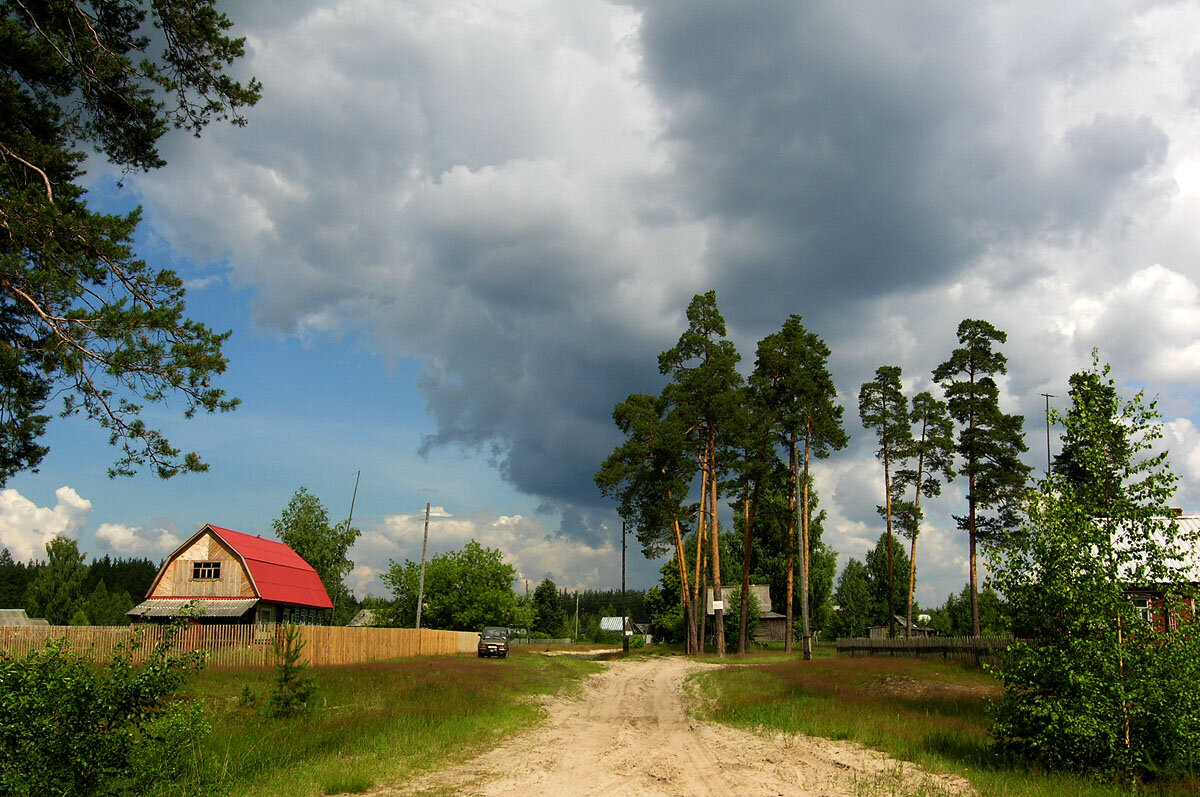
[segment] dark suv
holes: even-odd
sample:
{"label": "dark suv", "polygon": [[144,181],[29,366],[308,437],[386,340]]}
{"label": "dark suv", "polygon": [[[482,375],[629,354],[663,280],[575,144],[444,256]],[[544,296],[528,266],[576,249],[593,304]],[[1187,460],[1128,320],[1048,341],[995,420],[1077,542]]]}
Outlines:
{"label": "dark suv", "polygon": [[477,650],[479,657],[497,656],[503,658],[507,656],[509,646],[508,637],[508,629],[501,627],[485,627],[480,634]]}

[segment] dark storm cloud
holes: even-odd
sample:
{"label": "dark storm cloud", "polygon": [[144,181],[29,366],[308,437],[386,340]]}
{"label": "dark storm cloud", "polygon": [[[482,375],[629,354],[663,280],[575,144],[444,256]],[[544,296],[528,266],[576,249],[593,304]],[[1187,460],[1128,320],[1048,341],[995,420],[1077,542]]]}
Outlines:
{"label": "dark storm cloud", "polygon": [[[461,447],[490,458],[503,480],[562,516],[556,535],[598,547],[613,536],[613,517],[591,478],[618,439],[610,411],[627,394],[661,389],[655,356],[678,339],[690,296],[714,288],[749,370],[756,342],[794,312],[827,341],[853,444],[829,462],[823,490],[831,538],[876,539],[878,468],[856,416],[857,387],[883,362],[900,363],[915,390],[929,388],[929,371],[948,355],[961,317],[986,317],[1012,334],[1010,401],[1036,419],[1036,386],[1057,393],[1091,346],[1117,339],[1128,362],[1153,361],[1161,373],[1191,374],[1176,320],[1153,297],[1170,296],[1181,319],[1197,305],[1182,266],[1194,257],[1194,215],[1185,214],[1151,256],[1139,215],[1157,212],[1173,188],[1161,173],[1178,145],[1182,98],[1164,100],[1165,117],[1138,102],[1149,94],[1125,66],[1158,52],[1137,8],[1088,4],[641,3],[629,9],[585,0],[520,7],[440,2],[402,4],[358,0],[259,22],[252,67],[270,87],[246,131],[218,132],[181,152],[153,197],[166,235],[183,248],[229,255],[237,279],[258,289],[257,316],[266,327],[303,335],[366,328],[379,352],[422,362],[420,389],[435,426],[422,448]],[[1200,72],[1181,61],[1194,100]]]}
{"label": "dark storm cloud", "polygon": [[[683,151],[677,170],[698,215],[713,217],[717,282],[735,321],[753,311],[774,319],[789,311],[799,293],[818,316],[853,302],[945,281],[994,244],[1031,238],[1051,229],[1059,234],[1090,229],[1134,172],[1162,160],[1167,140],[1150,119],[1102,115],[1071,130],[1063,142],[1047,117],[1047,96],[1057,82],[1111,57],[1103,29],[1076,50],[1048,48],[1035,69],[1023,60],[1019,43],[1002,38],[989,9],[977,3],[864,7],[860,4],[780,3],[751,5],[647,3],[641,33],[649,79],[668,110],[668,135]],[[1092,25],[1118,24],[1100,13]]]}

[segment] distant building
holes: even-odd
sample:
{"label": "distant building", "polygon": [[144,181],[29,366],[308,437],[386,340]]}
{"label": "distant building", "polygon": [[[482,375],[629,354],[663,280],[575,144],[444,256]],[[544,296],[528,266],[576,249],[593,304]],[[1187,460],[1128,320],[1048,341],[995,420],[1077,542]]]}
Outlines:
{"label": "distant building", "polygon": [[15,627],[48,626],[50,622],[43,618],[32,618],[28,617],[24,609],[0,609],[0,627]]}
{"label": "distant building", "polygon": [[262,626],[284,623],[319,625],[329,623],[332,604],[315,570],[288,546],[283,543],[211,525],[206,525],[170,555],[158,573],[144,600],[126,614],[138,621],[165,622],[187,611],[195,612],[194,622],[202,623],[256,623]]}
{"label": "distant building", "polygon": [[[771,602],[769,585],[750,585],[750,594],[758,607],[759,618],[753,641],[761,643],[786,641],[788,632],[786,616],[773,611]],[[725,607],[723,611],[728,609],[732,597],[736,596],[740,598],[741,584],[722,585],[722,597]],[[709,586],[706,591],[706,610],[709,615],[715,615],[714,600],[714,590]]]}
{"label": "distant building", "polygon": [[[938,635],[938,630],[913,623],[911,633],[907,636],[914,637],[932,637]],[[868,637],[872,639],[888,639],[889,625],[871,627],[868,632]],[[895,614],[896,633],[898,637],[905,637],[906,618]]]}

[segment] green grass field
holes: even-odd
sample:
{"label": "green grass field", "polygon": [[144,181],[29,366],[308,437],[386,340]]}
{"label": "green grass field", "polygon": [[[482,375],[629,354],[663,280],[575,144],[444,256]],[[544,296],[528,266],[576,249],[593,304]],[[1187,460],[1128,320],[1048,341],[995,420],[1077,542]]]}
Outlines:
{"label": "green grass field", "polygon": [[507,660],[479,660],[472,656],[423,657],[386,663],[315,670],[318,688],[308,712],[294,719],[271,719],[265,710],[274,672],[260,669],[204,670],[191,679],[186,696],[204,701],[212,730],[198,748],[190,782],[178,785],[176,793],[282,795],[352,793],[399,781],[424,768],[465,757],[499,735],[531,725],[539,719],[539,711],[529,696],[569,689],[598,666],[590,661],[537,655],[536,649],[515,651]]}
{"label": "green grass field", "polygon": [[[810,662],[772,652],[725,661],[746,665],[700,674],[691,687],[705,697],[703,714],[721,723],[855,741],[936,772],[962,774],[984,795],[1060,795],[1064,797],[1108,797],[1133,793],[1133,787],[1100,783],[1086,777],[1040,773],[996,759],[989,747],[987,704],[1001,693],[997,681],[977,667],[945,662],[904,658],[836,658],[830,648],[822,647]],[[1200,794],[1200,780],[1142,785],[1135,793],[1178,796]]]}

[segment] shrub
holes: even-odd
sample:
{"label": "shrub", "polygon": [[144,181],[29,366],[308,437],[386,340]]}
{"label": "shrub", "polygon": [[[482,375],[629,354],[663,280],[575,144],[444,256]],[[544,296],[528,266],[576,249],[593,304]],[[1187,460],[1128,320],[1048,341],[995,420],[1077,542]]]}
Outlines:
{"label": "shrub", "polygon": [[179,627],[175,625],[153,649],[148,663],[136,668],[132,663],[133,650],[141,644],[140,637],[116,650],[109,661],[101,666],[66,648],[65,638],[52,641],[43,648],[16,659],[0,655],[0,793],[16,795],[71,794],[75,795],[144,794],[152,781],[195,759],[187,752],[207,731],[200,705],[174,699],[190,672],[204,665],[202,652],[175,654],[170,648]]}

